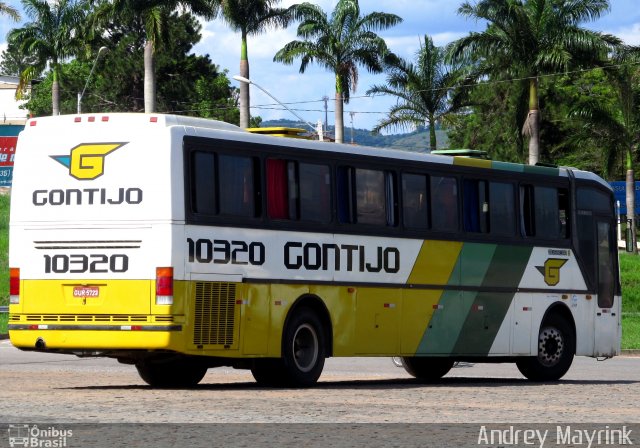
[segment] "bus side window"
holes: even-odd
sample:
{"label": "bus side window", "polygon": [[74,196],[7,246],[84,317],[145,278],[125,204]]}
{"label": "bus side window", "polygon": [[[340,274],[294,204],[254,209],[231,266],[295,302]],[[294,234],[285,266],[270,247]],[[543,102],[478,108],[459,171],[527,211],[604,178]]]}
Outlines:
{"label": "bus side window", "polygon": [[531,185],[520,185],[520,213],[521,235],[525,237],[530,237],[535,236],[535,224],[534,201],[534,187]]}
{"label": "bus side window", "polygon": [[359,169],[355,169],[357,223],[362,224],[383,225],[387,224],[386,205],[386,190],[385,173],[379,170]]}
{"label": "bus side window", "polygon": [[355,221],[354,212],[353,181],[353,175],[354,169],[350,167],[346,167],[342,166],[337,169],[336,187],[338,219],[340,223],[352,223]]}
{"label": "bus side window", "polygon": [[458,194],[456,178],[452,177],[431,176],[430,180],[431,200],[432,205],[431,212],[431,218],[432,228],[439,231],[454,232],[458,230]]}
{"label": "bus side window", "polygon": [[256,162],[253,157],[221,154],[218,157],[218,175],[219,201],[219,214],[241,217],[255,217],[259,215],[259,211],[256,205],[256,200],[257,192],[255,186],[259,184],[256,174]]}
{"label": "bus side window", "polygon": [[287,161],[280,159],[266,159],[266,166],[267,213],[270,219],[289,219],[290,203],[289,199],[288,176]]}
{"label": "bus side window", "polygon": [[463,193],[464,191],[463,204],[464,230],[470,232],[483,233],[487,233],[489,229],[489,198],[487,192],[487,182],[482,180],[465,179],[463,183]]}
{"label": "bus side window", "polygon": [[216,202],[216,195],[215,156],[214,152],[194,151],[191,154],[191,180],[190,184],[191,192],[191,208],[194,213],[206,215],[214,215],[217,213]]}
{"label": "bus side window", "polygon": [[402,173],[403,220],[406,228],[423,230],[429,228],[428,191],[428,179],[426,175]]}
{"label": "bus side window", "polygon": [[328,165],[320,165],[304,163],[299,163],[299,185],[300,219],[304,221],[308,221],[320,223],[329,223],[331,220],[331,182],[330,169]]}
{"label": "bus side window", "polygon": [[569,215],[569,195],[567,189],[554,187],[546,187],[527,185],[520,186],[521,210],[521,217],[522,235],[529,237],[533,236],[543,239],[566,239],[569,235],[569,227],[568,223]]}
{"label": "bus side window", "polygon": [[536,231],[536,237],[546,239],[556,239],[560,238],[560,216],[559,209],[558,192],[557,188],[551,187],[545,187],[535,186],[535,209]]}
{"label": "bus side window", "polygon": [[514,189],[514,185],[510,183],[496,182],[490,182],[489,186],[490,192],[490,213],[489,220],[491,227],[491,233],[497,235],[511,236],[515,233],[516,224],[515,198]]}

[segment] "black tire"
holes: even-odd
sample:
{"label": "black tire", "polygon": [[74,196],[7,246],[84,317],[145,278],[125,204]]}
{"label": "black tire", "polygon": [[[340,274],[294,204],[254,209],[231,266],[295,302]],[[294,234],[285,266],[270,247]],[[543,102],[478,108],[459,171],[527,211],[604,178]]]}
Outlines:
{"label": "black tire", "polygon": [[207,371],[207,366],[203,363],[195,360],[182,358],[173,358],[170,360],[145,360],[136,362],[136,367],[141,378],[149,385],[156,388],[188,388],[196,386],[202,379],[205,375]]}
{"label": "black tire", "polygon": [[326,355],[325,344],[325,337],[323,327],[315,312],[305,307],[294,311],[293,315],[289,319],[283,334],[282,345],[282,357],[278,359],[264,359],[255,361],[251,371],[257,382],[262,385],[269,386],[307,387],[316,383],[322,372]]}
{"label": "black tire", "polygon": [[516,362],[519,371],[528,379],[534,381],[554,381],[558,380],[564,376],[571,366],[575,353],[575,348],[576,344],[573,329],[566,319],[556,314],[552,314],[545,319],[540,329],[538,339],[538,356],[525,358]]}
{"label": "black tire", "polygon": [[281,359],[255,359],[251,368],[251,373],[258,384],[262,386],[275,387],[284,385],[284,376],[283,367]]}
{"label": "black tire", "polygon": [[433,357],[402,357],[402,365],[409,374],[422,381],[431,382],[439,380],[450,371],[454,364],[453,360],[447,358]]}

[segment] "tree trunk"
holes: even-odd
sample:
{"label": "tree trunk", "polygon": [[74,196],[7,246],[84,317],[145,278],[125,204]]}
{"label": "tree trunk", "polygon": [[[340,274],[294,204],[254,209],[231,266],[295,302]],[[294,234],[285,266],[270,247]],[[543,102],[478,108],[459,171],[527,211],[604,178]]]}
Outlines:
{"label": "tree trunk", "polygon": [[437,149],[437,142],[435,124],[435,120],[432,113],[431,115],[430,113],[428,125],[429,127],[430,147],[430,151],[433,151]]}
{"label": "tree trunk", "polygon": [[52,115],[55,116],[60,115],[60,93],[59,89],[60,89],[57,69],[54,69],[53,72],[52,95]]}
{"label": "tree trunk", "polygon": [[635,186],[634,171],[632,165],[631,151],[627,151],[627,159],[626,163],[627,167],[626,178],[626,196],[627,218],[627,223],[631,228],[632,250],[633,254],[638,255],[635,216]]}
{"label": "tree trunk", "polygon": [[[250,127],[250,85],[241,81],[240,86],[239,110],[240,112],[240,128],[246,128]],[[250,79],[247,45],[247,37],[245,32],[243,32],[242,37],[240,65],[240,76]]]}
{"label": "tree trunk", "polygon": [[149,40],[145,43],[144,54],[144,95],[145,113],[154,113],[156,110],[156,87],[155,70],[154,47],[153,41]]}
{"label": "tree trunk", "polygon": [[343,96],[341,92],[336,92],[335,97],[335,143],[343,143],[344,128],[343,117]]}
{"label": "tree trunk", "polygon": [[537,78],[531,78],[530,83],[529,113],[523,129],[524,135],[529,137],[529,164],[534,165],[539,161],[540,145],[539,137],[540,131],[540,118],[538,98],[538,83]]}

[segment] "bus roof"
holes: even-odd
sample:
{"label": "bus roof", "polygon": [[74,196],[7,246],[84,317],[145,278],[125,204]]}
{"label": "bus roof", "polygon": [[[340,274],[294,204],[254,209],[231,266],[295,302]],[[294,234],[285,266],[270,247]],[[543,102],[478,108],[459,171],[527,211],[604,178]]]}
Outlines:
{"label": "bus roof", "polygon": [[[61,122],[71,125],[95,125],[106,124],[134,128],[145,126],[183,127],[186,135],[201,136],[208,136],[209,132],[223,131],[225,138],[241,141],[295,148],[387,158],[489,169],[494,169],[513,172],[568,177],[567,171],[571,170],[577,178],[595,181],[610,189],[609,184],[593,173],[566,167],[535,166],[469,157],[465,155],[443,155],[405,151],[398,149],[348,145],[337,143],[323,142],[301,139],[292,139],[259,134],[248,132],[235,125],[220,121],[202,118],[156,113],[152,114],[136,113],[97,113],[93,114],[67,115],[40,117],[28,119],[24,132],[49,128],[60,132]],[[474,150],[463,150],[467,152]]]}

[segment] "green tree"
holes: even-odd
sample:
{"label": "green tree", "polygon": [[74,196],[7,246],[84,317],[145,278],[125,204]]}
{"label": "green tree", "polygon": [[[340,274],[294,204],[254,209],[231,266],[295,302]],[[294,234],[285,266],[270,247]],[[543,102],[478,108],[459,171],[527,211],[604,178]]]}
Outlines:
{"label": "green tree", "polygon": [[60,112],[60,99],[59,95],[60,81],[60,64],[67,58],[73,56],[78,47],[78,29],[86,14],[85,4],[74,0],[59,0],[55,2],[50,2],[46,0],[22,0],[23,7],[26,14],[32,21],[21,28],[13,29],[8,35],[9,45],[15,45],[23,55],[33,57],[36,61],[21,72],[16,98],[21,98],[29,83],[43,71],[47,65],[50,67],[53,79],[51,89],[52,114],[57,116]]}
{"label": "green tree", "polygon": [[19,13],[17,9],[7,4],[6,2],[0,1],[0,15],[4,15],[9,17],[16,22],[20,21],[21,18]]}
{"label": "green tree", "polygon": [[486,151],[492,159],[520,163],[524,162],[524,140],[520,130],[522,121],[526,120],[528,92],[528,83],[520,81],[511,83],[487,84],[477,84],[471,91],[467,100],[468,106],[456,118],[448,129],[449,143],[451,148],[468,148]]}
{"label": "green tree", "polygon": [[156,86],[155,53],[158,47],[168,42],[170,38],[167,32],[167,22],[172,13],[180,7],[188,9],[194,13],[206,17],[212,17],[214,7],[212,1],[208,0],[150,0],[146,1],[132,0],[103,0],[98,3],[91,26],[95,27],[95,23],[103,23],[117,21],[127,22],[140,20],[143,24],[146,40],[144,48],[144,95],[145,113],[156,112]]}
{"label": "green tree", "polygon": [[605,71],[609,83],[615,90],[615,102],[612,104],[605,101],[599,101],[594,97],[587,97],[572,110],[573,114],[584,119],[582,139],[587,138],[595,140],[602,149],[604,158],[604,171],[608,176],[613,171],[615,162],[619,157],[623,159],[626,172],[626,205],[628,213],[627,218],[631,220],[633,247],[633,253],[638,254],[637,245],[635,212],[635,180],[633,163],[634,157],[640,146],[640,71],[636,65],[623,64]]}
{"label": "green tree", "polygon": [[355,92],[357,86],[359,65],[364,67],[371,73],[382,73],[384,61],[390,62],[393,57],[384,40],[375,33],[379,30],[384,30],[396,25],[403,20],[397,15],[380,12],[375,12],[362,16],[358,0],[338,0],[330,18],[319,6],[308,3],[292,6],[294,18],[300,21],[297,31],[297,36],[303,39],[290,42],[276,53],[274,61],[290,64],[297,58],[301,58],[300,73],[304,73],[309,64],[314,62],[335,74],[335,132],[336,142],[342,143],[344,131],[343,104],[349,102],[350,92]]}
{"label": "green tree", "polygon": [[37,61],[33,56],[21,52],[19,48],[19,43],[9,43],[6,48],[2,53],[0,57],[1,61],[0,64],[0,72],[7,75],[19,77],[23,71],[32,65],[35,65]]}
{"label": "green tree", "polygon": [[[158,79],[157,106],[160,111],[165,112],[213,118],[238,124],[238,111],[234,91],[225,73],[220,71],[207,55],[195,55],[191,53],[193,47],[200,39],[201,24],[190,14],[174,14],[165,22],[169,32],[174,38],[156,52]],[[91,78],[83,100],[83,110],[89,112],[143,112],[144,68],[142,57],[145,45],[144,26],[140,20],[128,23],[112,23],[100,29],[99,38],[91,43],[93,50],[89,53],[95,56],[96,48],[105,46],[111,49],[101,57]],[[63,113],[74,113],[77,102],[76,93],[83,88],[94,58],[82,56],[61,66],[64,81],[61,85],[61,109]],[[51,84],[52,78],[49,72],[44,80],[35,86],[26,108],[38,116],[50,113],[51,106],[46,100],[46,90]]]}
{"label": "green tree", "polygon": [[385,69],[388,73],[386,85],[374,85],[367,91],[367,95],[376,94],[392,95],[398,97],[398,102],[391,108],[388,116],[384,118],[374,127],[373,132],[378,133],[385,129],[401,127],[418,127],[426,123],[429,130],[430,151],[437,150],[436,129],[436,123],[447,124],[453,117],[455,111],[462,105],[455,101],[451,101],[450,92],[462,75],[462,69],[446,65],[444,49],[434,45],[432,40],[429,36],[425,35],[416,54],[416,60],[415,64],[401,58],[391,62]]}
{"label": "green tree", "polygon": [[[281,0],[217,0],[220,15],[227,24],[235,31],[240,32],[241,36],[240,76],[250,79],[248,54],[247,37],[263,34],[268,30],[281,27],[286,29],[291,19],[289,9],[275,7]],[[245,83],[240,83],[240,127],[248,128],[250,119],[250,102],[249,85]]]}
{"label": "green tree", "polygon": [[529,137],[529,164],[538,163],[540,151],[540,122],[538,82],[541,75],[563,71],[587,63],[603,60],[609,51],[620,45],[621,41],[613,36],[581,28],[579,24],[596,19],[609,10],[609,0],[480,0],[475,5],[465,2],[459,9],[460,14],[467,17],[488,22],[486,30],[478,33],[474,32],[452,43],[449,49],[452,60],[474,61],[479,73],[492,75],[492,79],[505,78],[527,78],[529,82],[529,112],[522,131]]}

